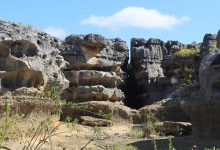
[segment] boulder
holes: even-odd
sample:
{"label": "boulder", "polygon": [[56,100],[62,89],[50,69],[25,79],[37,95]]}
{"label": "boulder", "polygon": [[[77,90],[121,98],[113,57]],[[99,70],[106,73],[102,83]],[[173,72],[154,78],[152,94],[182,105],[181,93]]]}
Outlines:
{"label": "boulder", "polygon": [[128,50],[127,46],[125,42],[118,38],[114,39],[106,39],[102,36],[97,34],[89,34],[87,35],[71,35],[66,38],[64,42],[65,50],[61,53],[65,60],[69,63],[67,67],[64,71],[66,78],[70,81],[69,86],[64,92],[63,97],[73,102],[78,102],[95,101],[93,100],[102,101],[111,101],[113,102],[118,101],[122,101],[124,98],[124,93],[122,92],[122,88],[124,84],[124,78],[126,69],[126,65],[128,60]]}
{"label": "boulder", "polygon": [[157,125],[159,126],[158,130],[162,133],[166,135],[182,136],[187,136],[191,135],[192,131],[192,124],[189,122],[179,122],[167,121],[163,121],[165,122],[161,122]]}
{"label": "boulder", "polygon": [[159,101],[150,105],[142,107],[143,108],[139,109],[139,112],[142,117],[142,121],[146,120],[149,113],[153,114],[159,121],[167,121],[184,122],[190,122],[190,119],[188,115],[181,107],[181,101],[173,99],[165,99],[160,101]]}
{"label": "boulder", "polygon": [[95,126],[99,127],[103,127],[110,126],[112,123],[110,120],[97,118],[89,116],[81,116],[80,118],[81,124],[89,126],[91,126],[95,127]]}

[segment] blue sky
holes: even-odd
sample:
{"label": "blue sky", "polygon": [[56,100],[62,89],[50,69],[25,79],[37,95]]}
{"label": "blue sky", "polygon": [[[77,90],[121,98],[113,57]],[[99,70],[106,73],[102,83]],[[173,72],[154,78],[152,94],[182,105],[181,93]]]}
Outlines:
{"label": "blue sky", "polygon": [[72,34],[80,34],[97,33],[109,38],[114,38],[119,37],[129,42],[132,37],[138,37],[147,39],[151,37],[155,38],[159,38],[165,41],[168,40],[177,40],[184,43],[190,43],[194,41],[201,42],[205,33],[216,33],[220,28],[220,14],[219,10],[220,2],[219,0],[158,0],[61,0],[38,0],[34,1],[26,0],[6,0],[1,2],[0,18],[10,21],[30,24],[40,29],[48,32],[56,36],[63,38],[67,35]]}

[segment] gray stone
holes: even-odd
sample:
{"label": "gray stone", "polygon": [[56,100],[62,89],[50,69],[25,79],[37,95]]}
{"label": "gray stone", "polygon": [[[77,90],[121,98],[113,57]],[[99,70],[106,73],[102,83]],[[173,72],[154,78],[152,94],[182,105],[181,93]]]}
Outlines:
{"label": "gray stone", "polygon": [[1,91],[8,91],[15,90],[21,87],[32,87],[42,89],[47,86],[53,82],[58,84],[64,88],[68,86],[68,82],[65,77],[61,70],[65,68],[66,64],[62,56],[59,54],[62,47],[61,45],[61,41],[55,38],[30,26],[3,21],[1,19],[0,23],[0,27],[1,31],[0,36],[0,70],[5,72],[1,74]]}
{"label": "gray stone", "polygon": [[194,91],[191,95],[191,97],[185,98],[182,103],[182,107],[187,113],[190,117],[193,125],[193,136],[201,138],[219,138],[220,136],[220,117],[219,119],[220,112],[219,110],[220,104],[219,100],[220,96],[219,92],[220,90],[220,74],[219,70],[220,62],[220,50],[218,49],[213,51],[204,57],[201,63],[199,75],[200,83],[200,88],[198,91]]}
{"label": "gray stone", "polygon": [[70,81],[69,88],[64,91],[63,97],[74,102],[82,102],[94,100],[103,101],[120,101],[124,99],[124,94],[121,89],[124,83],[125,72],[123,71],[127,63],[128,54],[128,50],[127,46],[125,42],[118,38],[114,39],[105,39],[103,36],[95,34],[90,34],[86,35],[71,35],[66,38],[64,42],[65,50],[60,53],[69,64],[64,71],[66,78]]}
{"label": "gray stone", "polygon": [[142,107],[143,108],[139,109],[139,112],[142,117],[143,122],[145,120],[146,120],[148,114],[150,113],[154,115],[158,120],[163,121],[167,121],[184,122],[189,122],[190,120],[189,116],[188,115],[181,107],[181,101],[177,100],[167,99],[163,99],[165,100],[162,100],[150,105]]}

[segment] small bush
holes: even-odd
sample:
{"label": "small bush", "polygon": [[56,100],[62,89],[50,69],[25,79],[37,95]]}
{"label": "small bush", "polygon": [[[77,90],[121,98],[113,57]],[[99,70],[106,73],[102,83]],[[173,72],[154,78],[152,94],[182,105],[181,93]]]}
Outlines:
{"label": "small bush", "polygon": [[195,80],[191,74],[187,74],[189,75],[184,75],[184,78],[181,79],[177,86],[179,87],[177,88],[181,88],[190,87],[194,85],[196,85],[197,81]]}
{"label": "small bush", "polygon": [[198,56],[199,54],[199,50],[195,48],[182,48],[184,49],[180,49],[178,52],[177,51],[175,55],[178,57],[184,58],[194,56]]}
{"label": "small bush", "polygon": [[138,128],[133,128],[135,129],[132,129],[130,133],[132,133],[130,134],[136,137],[143,137],[144,135],[144,131],[142,129]]}
{"label": "small bush", "polygon": [[160,127],[159,126],[159,121],[150,111],[147,115],[146,121],[147,119],[145,126],[143,130],[144,134],[144,138],[145,137],[151,138],[151,134],[157,134],[157,130],[158,131]]}

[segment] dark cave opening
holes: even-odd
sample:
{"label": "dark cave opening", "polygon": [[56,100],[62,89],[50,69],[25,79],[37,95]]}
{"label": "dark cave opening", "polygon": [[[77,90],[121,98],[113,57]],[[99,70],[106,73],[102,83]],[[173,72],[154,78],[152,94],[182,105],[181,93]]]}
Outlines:
{"label": "dark cave opening", "polygon": [[138,97],[138,96],[141,91],[141,89],[139,85],[138,87],[137,80],[135,77],[133,69],[131,66],[131,64],[128,64],[127,72],[127,76],[125,80],[125,86],[123,90],[125,94],[124,105],[134,109],[138,109],[144,106],[142,98]]}

